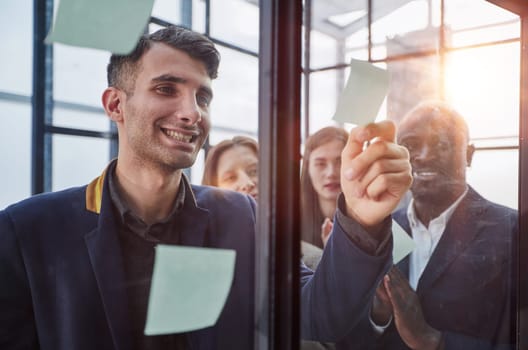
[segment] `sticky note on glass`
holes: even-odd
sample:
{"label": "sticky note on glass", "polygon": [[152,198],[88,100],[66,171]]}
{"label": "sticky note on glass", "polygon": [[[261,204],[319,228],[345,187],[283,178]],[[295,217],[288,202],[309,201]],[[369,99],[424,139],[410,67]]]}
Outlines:
{"label": "sticky note on glass", "polygon": [[341,123],[349,123],[357,125],[363,125],[374,122],[388,90],[389,76],[386,70],[379,68],[368,62],[352,59],[350,65],[350,73],[345,88],[341,94],[333,119]]}
{"label": "sticky note on glass", "polygon": [[147,25],[152,9],[154,0],[61,0],[57,12],[53,27],[46,39],[45,43],[58,42],[69,45],[107,50],[117,54],[127,54],[132,51]]}
{"label": "sticky note on glass", "polygon": [[393,263],[396,264],[408,255],[415,247],[415,243],[413,240],[396,221],[392,220],[393,246]]}
{"label": "sticky note on glass", "polygon": [[212,326],[216,323],[226,301],[233,279],[236,253],[234,250],[157,245],[145,329],[145,335],[155,335],[186,332]]}

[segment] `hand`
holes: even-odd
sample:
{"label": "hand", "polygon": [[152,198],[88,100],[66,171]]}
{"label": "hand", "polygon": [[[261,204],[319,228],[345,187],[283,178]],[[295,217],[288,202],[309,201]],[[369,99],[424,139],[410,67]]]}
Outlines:
{"label": "hand", "polygon": [[438,345],[442,342],[441,332],[431,327],[425,320],[417,294],[413,290],[404,276],[396,267],[392,267],[388,274],[384,278],[383,282],[393,309],[394,319],[395,325],[402,339],[411,349],[420,350],[442,349],[443,347]]}
{"label": "hand", "polygon": [[[365,126],[355,128],[351,131],[346,145],[342,152],[341,183],[346,202],[346,215],[353,218],[366,228],[376,227],[394,210],[405,193],[409,188],[412,182],[411,168],[408,151],[403,147],[395,143],[395,126],[393,122],[387,120],[377,123],[372,123]],[[363,145],[367,140],[371,144],[363,151]]]}
{"label": "hand", "polygon": [[328,218],[325,218],[321,228],[321,238],[323,243],[323,247],[325,247],[332,231],[333,226],[333,222]]}
{"label": "hand", "polygon": [[391,302],[384,285],[383,280],[381,282],[376,290],[371,311],[371,318],[374,323],[379,326],[383,326],[387,324],[390,320],[393,312]]}

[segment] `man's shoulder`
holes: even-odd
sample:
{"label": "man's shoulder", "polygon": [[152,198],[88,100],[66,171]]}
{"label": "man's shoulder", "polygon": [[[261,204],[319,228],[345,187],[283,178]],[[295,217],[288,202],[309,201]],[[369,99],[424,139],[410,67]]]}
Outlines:
{"label": "man's shoulder", "polygon": [[216,187],[200,185],[191,185],[192,190],[195,196],[198,205],[207,203],[208,204],[214,203],[220,205],[249,205],[254,206],[254,200],[248,195],[239,193],[234,191],[222,189]]}
{"label": "man's shoulder", "polygon": [[485,215],[489,217],[494,217],[506,219],[507,218],[511,218],[516,219],[518,215],[517,210],[498,203],[492,201],[484,197],[474,189],[470,186],[467,198],[470,203],[481,211]]}
{"label": "man's shoulder", "polygon": [[50,211],[60,212],[61,210],[69,208],[71,209],[84,204],[85,192],[86,186],[79,186],[57,191],[38,194],[32,196],[10,205],[3,210],[3,211],[14,214],[18,214],[19,213],[27,217],[35,213],[44,213]]}

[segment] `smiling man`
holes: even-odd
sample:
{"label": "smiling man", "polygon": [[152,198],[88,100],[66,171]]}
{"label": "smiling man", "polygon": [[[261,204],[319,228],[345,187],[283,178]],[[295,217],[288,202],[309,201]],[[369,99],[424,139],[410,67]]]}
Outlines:
{"label": "smiling man", "polygon": [[376,349],[512,349],[515,342],[512,306],[512,243],[518,231],[517,211],[486,200],[466,183],[466,170],[471,164],[475,148],[469,144],[469,129],[461,115],[442,101],[425,101],[417,106],[404,117],[398,128],[397,140],[409,150],[413,174],[412,198],[408,206],[396,212],[393,217],[412,237],[416,244],[414,251],[387,274],[376,294],[371,315],[375,325],[392,324],[386,329],[377,329],[377,334],[371,337]]}
{"label": "smiling man", "polygon": [[[101,97],[107,116],[118,125],[119,156],[90,184],[57,192],[38,195],[10,206],[0,213],[0,348],[56,350],[155,349],[247,350],[253,348],[254,320],[254,275],[256,203],[251,196],[204,186],[191,186],[181,170],[192,165],[210,130],[210,104],[213,97],[211,82],[216,77],[220,56],[213,43],[203,35],[181,27],[169,27],[141,38],[135,50],[127,56],[112,56],[108,68],[108,86]],[[371,297],[379,280],[390,265],[390,213],[411,184],[410,167],[407,150],[394,143],[395,127],[388,121],[353,129],[344,150],[341,171],[343,190],[334,228],[327,250],[316,273],[301,265],[302,315],[301,331],[305,338],[335,340],[352,327],[366,308],[364,301]],[[236,251],[234,279],[225,305],[215,326],[188,333],[146,336],[144,330],[156,244],[166,244],[231,249]],[[375,138],[379,141],[362,151],[363,143]]]}

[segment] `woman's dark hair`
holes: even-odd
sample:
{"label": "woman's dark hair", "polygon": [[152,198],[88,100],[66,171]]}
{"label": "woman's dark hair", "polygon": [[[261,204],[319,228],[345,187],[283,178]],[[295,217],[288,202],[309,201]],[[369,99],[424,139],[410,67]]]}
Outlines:
{"label": "woman's dark hair", "polygon": [[219,143],[209,150],[206,159],[204,168],[204,172],[202,182],[203,185],[218,186],[218,162],[220,157],[224,152],[237,146],[243,146],[247,147],[253,151],[258,159],[258,145],[256,141],[249,137],[243,136],[236,136],[231,139],[224,140]]}
{"label": "woman's dark hair", "polygon": [[325,144],[335,140],[342,141],[344,147],[348,138],[348,133],[342,128],[330,126],[321,129],[307,138],[304,149],[304,153],[302,159],[300,192],[301,202],[301,239],[318,247],[323,248],[323,243],[321,237],[321,227],[325,219],[319,205],[318,195],[313,187],[308,170],[309,168],[309,159],[313,150]]}

